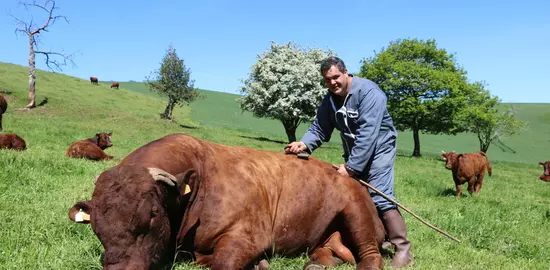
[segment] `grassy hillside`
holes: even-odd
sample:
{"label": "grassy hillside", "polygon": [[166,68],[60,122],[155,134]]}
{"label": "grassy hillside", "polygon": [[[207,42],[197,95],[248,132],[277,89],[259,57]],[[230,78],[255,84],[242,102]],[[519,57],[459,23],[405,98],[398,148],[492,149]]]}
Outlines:
{"label": "grassy hillside", "polygon": [[[206,92],[209,98],[175,110],[176,123],[159,120],[158,114],[164,109],[164,101],[152,96],[129,91],[125,82],[119,91],[104,85],[92,86],[88,81],[38,70],[37,101],[49,98],[46,104],[30,111],[14,111],[26,104],[27,71],[24,67],[0,63],[0,90],[9,100],[9,110],[4,116],[5,132],[16,132],[27,141],[28,150],[21,153],[0,149],[0,261],[1,269],[101,269],[103,248],[89,226],[70,222],[67,217],[68,210],[76,201],[90,198],[94,188],[93,179],[104,170],[116,164],[116,161],[94,162],[66,158],[63,153],[73,141],[90,137],[100,131],[113,131],[113,146],[105,151],[117,158],[122,158],[143,144],[170,133],[183,132],[206,140],[231,145],[244,145],[260,149],[281,151],[284,145],[284,133],[272,122],[234,113],[239,110],[231,107],[230,94]],[[479,195],[456,199],[450,173],[441,161],[429,157],[418,159],[399,156],[396,162],[396,194],[401,203],[432,223],[460,239],[463,243],[456,243],[423,225],[411,215],[404,212],[416,262],[412,269],[548,269],[550,260],[550,185],[537,179],[543,170],[534,164],[496,162],[493,167],[493,177],[487,177]],[[336,164],[341,161],[341,150],[338,144],[328,144],[315,152],[315,156]],[[546,106],[529,105],[521,108],[522,117],[542,123],[547,120]],[[301,269],[306,257],[295,259],[275,258],[270,261],[272,269]],[[431,147],[433,154],[439,151],[438,142],[458,151],[467,144],[455,137],[434,141]],[[547,127],[534,128],[522,137],[526,149]],[[546,146],[540,142],[531,146],[534,156],[543,156]],[[197,269],[178,261],[174,269]],[[424,152],[428,152],[430,142],[423,136]],[[351,266],[345,265],[337,269],[355,269]],[[492,157],[498,157],[498,151],[494,147]],[[522,147],[520,138],[517,144],[509,146]],[[402,135],[401,144],[407,137]]]}
{"label": "grassy hillside", "polygon": [[[489,149],[488,153],[491,160],[496,161],[518,162],[530,164],[536,167],[537,161],[550,160],[550,154],[547,150],[550,145],[550,139],[546,138],[550,131],[550,104],[508,104],[517,108],[519,118],[530,124],[520,135],[502,139],[502,143],[496,142]],[[245,131],[256,131],[286,142],[286,136],[282,124],[275,120],[254,118],[250,112],[241,112],[235,100],[238,96],[234,94],[201,90],[208,98],[190,104],[192,119],[202,125],[216,127],[227,127]],[[479,144],[476,135],[468,133],[454,136],[450,135],[441,135],[421,134],[421,151],[423,155],[438,155],[442,150],[446,151],[469,152],[479,150]],[[398,143],[399,152],[404,155],[410,155],[414,147],[412,131],[399,132]],[[122,86],[129,90],[151,96],[160,97],[155,93],[150,92],[143,83],[135,82],[123,82]],[[301,137],[310,123],[304,123],[298,128],[297,137]],[[340,145],[339,135],[335,132],[331,141]]]}

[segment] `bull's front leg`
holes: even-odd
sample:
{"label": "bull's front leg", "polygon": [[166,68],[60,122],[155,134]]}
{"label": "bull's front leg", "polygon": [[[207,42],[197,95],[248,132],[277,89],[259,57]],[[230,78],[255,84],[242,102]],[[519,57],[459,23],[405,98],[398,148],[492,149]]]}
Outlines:
{"label": "bull's front leg", "polygon": [[459,183],[455,184],[456,188],[456,197],[460,198],[461,196],[462,191],[462,187],[461,184],[457,184]]}
{"label": "bull's front leg", "polygon": [[222,235],[214,247],[214,252],[211,263],[211,269],[214,270],[237,269],[242,269],[254,266],[254,262],[262,255],[262,250],[257,247],[254,243],[247,238],[248,234],[241,232],[237,232],[235,233]]}

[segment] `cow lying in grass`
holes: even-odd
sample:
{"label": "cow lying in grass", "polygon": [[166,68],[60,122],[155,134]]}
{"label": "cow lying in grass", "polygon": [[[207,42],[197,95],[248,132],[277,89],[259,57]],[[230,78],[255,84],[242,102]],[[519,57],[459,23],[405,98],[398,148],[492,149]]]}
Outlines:
{"label": "cow lying in grass", "polygon": [[14,133],[10,133],[8,134],[0,134],[0,149],[12,149],[17,151],[21,151],[26,150],[26,143],[23,138],[22,138]]}
{"label": "cow lying in grass", "polygon": [[111,137],[112,133],[97,133],[94,137],[83,140],[76,141],[70,145],[66,152],[66,156],[70,158],[81,158],[98,161],[103,160],[108,160],[114,158],[103,151],[107,148],[112,146]]}
{"label": "cow lying in grass", "polygon": [[163,260],[173,258],[175,247],[190,254],[197,265],[219,269],[241,269],[259,264],[263,270],[267,268],[265,257],[274,255],[295,256],[308,252],[311,257],[306,269],[318,269],[346,262],[356,264],[358,269],[383,269],[383,260],[379,251],[384,237],[384,229],[367,189],[351,178],[339,175],[329,163],[313,158],[303,160],[283,153],[258,150],[246,147],[227,146],[202,140],[183,134],[172,134],[149,143],[131,153],[116,166],[104,171],[97,179],[91,200],[77,202],[69,211],[69,218],[74,222],[89,223],[105,248],[104,269],[157,269]]}
{"label": "cow lying in grass", "polygon": [[458,154],[455,151],[446,153],[442,150],[441,158],[446,161],[445,168],[452,171],[453,180],[454,180],[456,188],[456,196],[460,198],[462,189],[460,186],[467,182],[469,187],[467,189],[470,194],[475,193],[479,193],[483,183],[484,174],[486,169],[491,177],[492,173],[492,169],[490,161],[488,159],[486,154],[480,151],[471,153]]}

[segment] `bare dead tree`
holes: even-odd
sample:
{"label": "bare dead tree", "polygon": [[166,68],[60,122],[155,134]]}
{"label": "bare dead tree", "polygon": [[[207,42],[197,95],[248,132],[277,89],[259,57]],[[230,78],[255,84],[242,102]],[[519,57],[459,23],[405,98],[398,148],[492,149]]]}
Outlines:
{"label": "bare dead tree", "polygon": [[31,8],[35,8],[46,13],[47,17],[44,23],[40,25],[35,24],[32,17],[29,22],[24,21],[12,15],[16,22],[16,26],[15,33],[23,33],[28,36],[29,54],[28,62],[29,64],[29,102],[25,107],[25,109],[30,109],[36,107],[35,94],[36,75],[35,74],[35,57],[37,53],[45,56],[46,64],[48,68],[52,71],[56,70],[61,71],[61,66],[65,66],[69,61],[73,66],[75,65],[72,59],[72,54],[68,55],[58,52],[40,50],[38,46],[40,42],[39,37],[42,32],[48,32],[50,27],[59,19],[63,19],[68,23],[67,17],[53,14],[57,8],[55,0],[45,0],[43,4],[39,4],[35,1],[29,2],[19,2],[19,4],[24,6],[27,11]]}

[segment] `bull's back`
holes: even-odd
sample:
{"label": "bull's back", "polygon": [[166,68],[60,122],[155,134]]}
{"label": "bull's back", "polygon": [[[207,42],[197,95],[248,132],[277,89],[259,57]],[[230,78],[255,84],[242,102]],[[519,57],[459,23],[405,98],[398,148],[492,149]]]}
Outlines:
{"label": "bull's back", "polygon": [[136,165],[146,167],[154,167],[162,169],[170,173],[175,175],[179,173],[185,172],[185,170],[193,167],[197,167],[200,162],[197,157],[201,154],[192,149],[200,148],[201,146],[200,142],[193,137],[183,134],[171,134],[150,142],[138,148],[126,156],[119,164],[121,166],[126,165]]}
{"label": "bull's back", "polygon": [[[258,237],[267,235],[268,245],[276,248],[276,252],[285,252],[290,253],[301,252],[317,244],[324,235],[325,230],[352,198],[367,195],[364,199],[368,200],[368,192],[358,195],[361,188],[349,178],[340,177],[330,164],[314,158],[307,160],[298,159],[295,155],[237,147],[228,147],[220,150],[226,155],[217,157],[217,176],[208,188],[216,191],[208,195],[213,199],[205,203],[207,209],[216,209],[214,216],[207,210],[209,217],[200,219],[217,224],[220,231],[236,220],[253,229]],[[369,211],[365,206],[365,213]]]}

